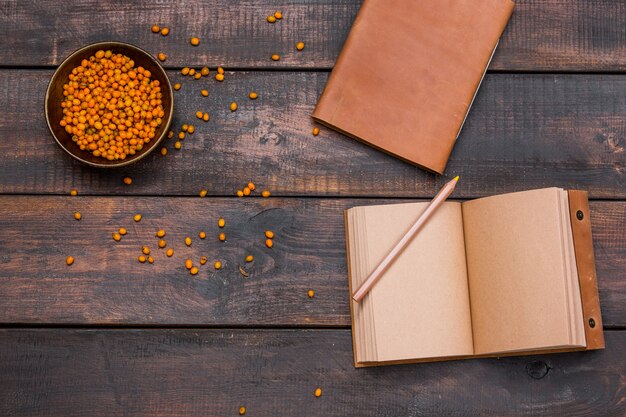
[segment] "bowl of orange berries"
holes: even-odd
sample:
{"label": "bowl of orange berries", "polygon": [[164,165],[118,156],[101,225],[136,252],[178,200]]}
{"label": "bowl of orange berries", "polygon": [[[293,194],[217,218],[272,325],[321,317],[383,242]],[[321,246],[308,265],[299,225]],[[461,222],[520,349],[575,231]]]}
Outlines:
{"label": "bowl of orange berries", "polygon": [[156,59],[147,52],[135,46],[119,42],[101,42],[86,46],[74,52],[63,61],[50,80],[45,99],[45,110],[47,123],[52,135],[60,147],[74,158],[86,164],[97,167],[116,167],[128,165],[146,156],[165,138],[172,121],[174,104],[172,87],[165,71]]}

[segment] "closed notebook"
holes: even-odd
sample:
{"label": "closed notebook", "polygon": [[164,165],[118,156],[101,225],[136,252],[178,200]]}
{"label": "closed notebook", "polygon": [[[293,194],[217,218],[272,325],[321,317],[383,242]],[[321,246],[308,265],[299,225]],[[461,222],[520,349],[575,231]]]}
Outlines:
{"label": "closed notebook", "polygon": [[391,2],[384,0],[365,0],[356,18],[324,91],[312,116],[317,121],[406,161],[439,174],[443,172],[455,142],[501,35],[513,11],[514,3],[509,0],[401,0]]}
{"label": "closed notebook", "polygon": [[[588,202],[586,192],[548,188],[489,197],[465,202],[445,202],[385,272],[378,282],[359,304],[351,299],[351,308],[355,366],[363,366],[493,356],[501,356],[604,348],[604,344],[595,273]],[[348,246],[349,284],[351,295],[417,219],[428,203],[400,204],[356,207],[346,211],[346,234]]]}

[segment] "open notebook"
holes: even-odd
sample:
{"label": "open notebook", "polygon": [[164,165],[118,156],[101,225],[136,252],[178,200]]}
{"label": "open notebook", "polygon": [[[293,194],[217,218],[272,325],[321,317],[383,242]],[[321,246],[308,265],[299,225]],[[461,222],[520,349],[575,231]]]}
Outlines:
{"label": "open notebook", "polygon": [[[587,196],[585,192],[548,188],[483,198],[471,201],[444,203],[360,303],[351,300],[355,366],[451,359],[481,356],[500,356],[545,352],[604,348],[604,343],[597,291]],[[429,203],[402,204],[356,207],[345,211],[350,293],[354,292],[415,221]]]}

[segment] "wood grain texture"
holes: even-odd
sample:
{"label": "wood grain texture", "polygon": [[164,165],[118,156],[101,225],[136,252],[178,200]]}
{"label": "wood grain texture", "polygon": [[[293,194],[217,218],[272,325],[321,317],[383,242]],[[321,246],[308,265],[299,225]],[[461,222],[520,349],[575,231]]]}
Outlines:
{"label": "wood grain texture", "polygon": [[[626,373],[626,331],[607,332],[607,350],[536,356],[407,365],[355,370],[353,366],[350,330],[94,330],[60,329],[40,330],[0,329],[0,414],[8,416],[186,416],[236,416],[241,405],[247,408],[246,416],[421,416],[425,415],[502,416],[566,415],[571,416],[624,415],[626,411],[626,385],[623,378]],[[318,386],[324,391],[319,399],[312,394]]]}
{"label": "wood grain texture", "polygon": [[[349,315],[343,210],[356,205],[391,203],[395,200],[260,198],[202,198],[8,197],[0,197],[0,306],[0,323],[17,324],[255,326],[349,326]],[[600,300],[605,327],[626,327],[626,202],[592,202],[591,211]],[[167,233],[165,239],[175,251],[174,257],[168,259],[157,245],[156,230],[163,228]],[[210,260],[193,278],[183,265],[188,257],[196,263],[203,254]],[[150,246],[155,264],[141,264],[137,261],[142,245]],[[221,215],[226,221],[227,242],[219,243],[217,221]],[[273,230],[276,235],[272,250],[264,247],[264,230]],[[110,235],[122,225],[129,233],[117,244]],[[237,269],[240,264],[250,271],[250,278],[244,278]],[[216,272],[211,265],[218,258],[225,268]],[[64,264],[68,255],[74,256],[76,262],[70,268]],[[255,256],[254,264],[246,265],[244,259],[249,253]],[[194,239],[190,249],[182,243],[186,235]],[[145,216],[139,224],[132,221],[135,212]],[[82,219],[79,223],[72,217],[73,211],[81,211]],[[203,241],[197,237],[201,229],[209,236]],[[308,289],[316,291],[313,300],[307,297]]]}
{"label": "wood grain texture", "polygon": [[[183,88],[175,94],[175,128],[188,121],[197,125],[196,133],[184,141],[182,151],[173,150],[173,141],[168,141],[169,154],[164,158],[158,152],[124,170],[101,170],[83,166],[71,159],[57,146],[47,129],[42,113],[44,91],[52,70],[1,70],[0,75],[0,101],[4,110],[0,115],[0,154],[4,155],[0,168],[0,193],[66,194],[71,187],[84,194],[143,195],[197,195],[200,189],[208,189],[210,195],[233,195],[249,178],[270,189],[274,195],[413,197],[432,197],[446,180],[435,176],[325,128],[317,138],[312,136],[313,123],[310,115],[327,80],[327,74],[306,72],[228,72],[226,81],[219,83],[212,78],[195,81],[170,71],[172,81],[183,81]],[[588,190],[592,198],[626,198],[626,121],[626,75],[553,75],[491,74],[486,77],[448,165],[446,176],[460,175],[461,180],[455,192],[455,197],[473,197],[540,187],[555,186]],[[212,120],[205,124],[194,117],[196,110],[209,111]],[[120,179],[128,174],[135,180],[131,187],[125,186]],[[246,97],[252,89],[261,95],[254,102]],[[228,109],[232,101],[238,101],[239,109],[233,113]],[[210,95],[206,98],[200,95],[201,88],[208,88]]]}
{"label": "wood grain texture", "polygon": [[[116,1],[67,1],[62,8],[53,0],[30,2],[10,0],[0,4],[0,62],[4,65],[58,65],[64,57],[85,44],[106,40],[128,41],[153,53],[164,52],[168,55],[167,66],[204,65],[244,68],[332,68],[362,2],[351,0],[292,0],[278,4],[267,0],[242,0],[223,2],[217,0],[152,2],[144,0],[132,2]],[[494,70],[556,71],[626,71],[626,33],[623,29],[626,8],[623,2],[610,0],[519,0],[491,65]],[[170,26],[171,32],[167,38],[151,33],[150,28],[153,23]],[[267,23],[264,19],[278,8],[284,13],[284,20],[274,24]],[[202,44],[194,48],[188,43],[191,36],[199,36]],[[294,46],[297,41],[306,41],[305,51],[298,53]],[[280,62],[271,62],[270,57],[274,52],[281,55]],[[14,45],[22,45],[21,53],[15,53]]]}

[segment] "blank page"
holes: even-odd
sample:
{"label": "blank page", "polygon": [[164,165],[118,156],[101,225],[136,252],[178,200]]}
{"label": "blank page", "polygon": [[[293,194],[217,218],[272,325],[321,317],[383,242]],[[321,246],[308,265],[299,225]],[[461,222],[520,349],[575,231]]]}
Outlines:
{"label": "blank page", "polygon": [[[383,361],[461,355],[472,355],[473,349],[461,208],[459,203],[446,202],[433,216],[388,269],[366,297],[359,303],[354,302],[353,309],[358,310],[370,304],[371,313],[369,326],[356,322],[354,327],[373,331],[374,356],[366,359],[359,355],[359,360],[372,361]],[[390,251],[417,219],[429,203],[411,203],[379,206],[357,207],[361,212],[361,222],[358,226],[362,246],[350,243],[351,247],[362,252],[359,257],[364,264],[360,271],[361,276],[353,276],[352,288],[355,292],[358,286]],[[355,321],[367,315],[356,313]]]}
{"label": "blank page", "polygon": [[564,247],[563,230],[563,212],[560,188],[549,188],[502,195],[468,201],[463,204],[463,211],[475,354],[479,354],[538,349],[546,349],[569,346],[580,342],[573,339],[571,329],[570,295],[568,290],[569,248]]}

